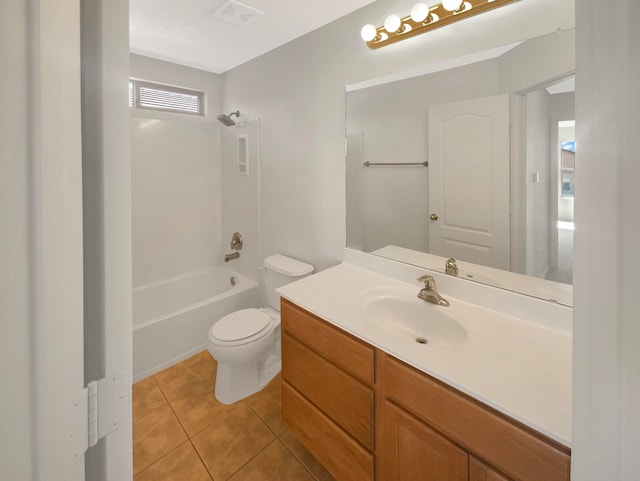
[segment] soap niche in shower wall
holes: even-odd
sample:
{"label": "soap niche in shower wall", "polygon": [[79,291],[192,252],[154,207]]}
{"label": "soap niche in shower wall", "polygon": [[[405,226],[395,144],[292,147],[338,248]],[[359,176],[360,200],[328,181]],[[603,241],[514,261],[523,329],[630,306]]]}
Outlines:
{"label": "soap niche in shower wall", "polygon": [[249,146],[248,148],[249,140],[248,135],[241,135],[237,137],[238,146],[237,144],[237,171],[239,175],[249,176],[249,165],[248,161],[249,155]]}

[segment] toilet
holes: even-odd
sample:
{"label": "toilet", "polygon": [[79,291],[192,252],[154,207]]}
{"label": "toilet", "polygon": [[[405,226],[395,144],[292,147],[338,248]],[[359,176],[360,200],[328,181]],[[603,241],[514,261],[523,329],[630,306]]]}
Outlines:
{"label": "toilet", "polygon": [[280,298],[275,289],[309,275],[313,272],[314,266],[279,254],[266,257],[263,262],[266,296],[269,307],[243,309],[224,316],[211,327],[208,334],[208,351],[218,361],[215,388],[215,396],[222,404],[231,404],[259,391],[281,371]]}

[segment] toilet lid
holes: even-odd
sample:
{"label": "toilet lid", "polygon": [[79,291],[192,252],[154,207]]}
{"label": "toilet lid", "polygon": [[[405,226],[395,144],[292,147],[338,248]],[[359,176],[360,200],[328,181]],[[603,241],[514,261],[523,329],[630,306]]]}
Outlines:
{"label": "toilet lid", "polygon": [[267,330],[272,323],[272,318],[268,315],[254,308],[250,308],[237,311],[225,316],[216,323],[211,329],[211,333],[217,340],[228,342],[240,340],[255,336],[263,331]]}

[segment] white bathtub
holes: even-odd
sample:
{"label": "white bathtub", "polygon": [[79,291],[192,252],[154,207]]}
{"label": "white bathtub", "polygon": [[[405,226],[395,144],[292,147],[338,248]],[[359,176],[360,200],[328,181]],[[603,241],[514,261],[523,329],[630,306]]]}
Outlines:
{"label": "white bathtub", "polygon": [[[250,279],[223,267],[196,272],[158,283],[135,288],[133,292],[133,378],[135,382],[159,371],[206,348],[208,330],[214,323],[225,315],[239,309],[258,306],[259,298],[258,284]],[[233,277],[235,285],[230,282]]]}

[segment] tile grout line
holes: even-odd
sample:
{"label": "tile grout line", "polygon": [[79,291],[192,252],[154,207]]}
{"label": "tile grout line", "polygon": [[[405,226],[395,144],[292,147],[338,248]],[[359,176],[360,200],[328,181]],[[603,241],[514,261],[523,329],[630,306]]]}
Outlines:
{"label": "tile grout line", "polygon": [[175,447],[155,461],[141,470],[136,474],[133,477],[134,479],[139,476],[145,471],[149,469],[153,466],[161,461],[169,455],[190,441],[189,438],[182,443]]}
{"label": "tile grout line", "polygon": [[207,465],[207,464],[202,457],[200,453],[193,442],[191,438],[189,438],[188,441],[195,452],[198,458],[212,481],[215,481],[213,475],[210,471]]}
{"label": "tile grout line", "polygon": [[235,476],[243,469],[254,459],[258,456],[270,446],[273,442],[278,441],[278,437],[275,437],[274,439],[270,441],[261,449],[241,466],[234,472],[225,480],[223,481],[228,481],[230,480]]}
{"label": "tile grout line", "polygon": [[[187,433],[187,436],[191,439],[195,437],[211,426],[215,423],[215,420],[211,420],[210,422],[199,429],[192,436]],[[232,413],[237,409],[240,407],[240,403],[239,405],[232,408],[226,413],[227,415]],[[185,429],[184,427],[185,431],[186,433],[186,427]],[[180,421],[178,417],[179,423]]]}
{"label": "tile grout line", "polygon": [[269,425],[260,415],[251,405],[248,401],[246,404],[247,406],[258,418],[272,433],[275,437],[277,439],[279,438],[280,434],[276,433],[274,429],[272,429]]}
{"label": "tile grout line", "polygon": [[[250,406],[247,402],[243,402],[243,406],[244,405],[257,416],[260,421],[274,434],[274,438],[261,448],[257,453],[252,456],[226,479],[225,481],[229,480],[239,472],[255,458],[265,450],[269,446],[275,441],[278,440],[278,436],[264,423],[260,417]],[[212,480],[216,481],[213,475],[209,470],[206,463],[202,458],[198,450],[193,442],[192,438],[188,438],[194,448],[205,468],[209,474]],[[199,431],[198,434],[204,430]],[[234,410],[238,408],[236,407]],[[209,427],[210,425],[206,426]]]}
{"label": "tile grout line", "polygon": [[158,386],[158,387],[165,398],[165,399],[178,423],[188,440],[192,439],[191,438],[183,425],[172,404],[169,400],[164,392],[164,391],[156,379],[154,374],[154,380]]}
{"label": "tile grout line", "polygon": [[[151,414],[156,410],[164,406],[158,406],[152,409],[145,414],[134,419],[133,416],[133,405],[131,415],[132,423],[136,422],[146,417]],[[149,377],[152,378],[156,386],[160,391],[167,404],[170,404],[164,393],[155,379],[153,375]],[[144,381],[149,378],[144,378],[146,379],[141,380],[136,383],[132,384],[132,388],[136,384]],[[133,388],[132,391],[132,402],[134,397],[133,392]]]}
{"label": "tile grout line", "polygon": [[[306,464],[284,441],[280,439],[280,435],[276,439],[292,454],[297,461],[301,464],[314,480],[319,481],[323,481],[314,474]],[[325,469],[323,465],[322,467],[326,472],[326,467]],[[326,479],[326,477],[322,479]]]}
{"label": "tile grout line", "polygon": [[[168,406],[172,413],[176,418],[181,429],[185,435],[186,440],[175,447],[150,464],[146,466],[137,473],[134,477],[139,475],[146,470],[161,460],[181,446],[190,439],[187,434],[176,415],[170,403],[161,387],[153,375],[149,377],[151,377],[157,388],[158,388],[166,402],[166,406]],[[132,417],[132,423],[142,420],[151,415],[156,411],[165,407],[165,405],[163,405],[153,409],[145,415],[137,418],[134,422]],[[132,461],[133,459],[133,451],[132,453]]]}

